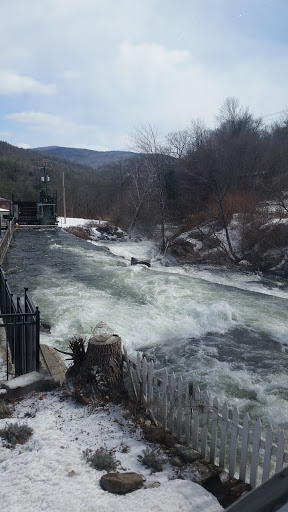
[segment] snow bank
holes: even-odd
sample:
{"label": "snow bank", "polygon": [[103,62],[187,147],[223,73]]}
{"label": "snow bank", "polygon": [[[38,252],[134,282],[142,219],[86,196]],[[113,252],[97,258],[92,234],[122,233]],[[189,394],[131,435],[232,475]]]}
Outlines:
{"label": "snow bank", "polygon": [[[92,410],[87,407],[77,406],[69,399],[61,399],[61,392],[52,392],[45,396],[37,394],[28,397],[18,404],[16,412],[9,422],[26,423],[35,431],[28,442],[11,450],[4,446],[4,442],[0,439],[0,462],[1,484],[0,495],[1,509],[6,512],[61,512],[100,511],[135,512],[138,508],[145,512],[153,511],[158,512],[216,512],[222,509],[215,497],[198,485],[189,481],[176,479],[178,470],[167,464],[163,472],[152,475],[136,458],[149,445],[141,439],[141,434],[134,425],[124,418],[120,407],[110,405]],[[159,488],[142,489],[123,496],[113,495],[102,490],[98,482],[105,471],[97,471],[90,466],[83,455],[83,451],[88,448],[94,451],[102,446],[113,450],[121,465],[118,471],[129,471],[141,473],[145,477],[147,482],[157,481],[161,484]],[[4,418],[0,423],[0,430],[8,421]]]}
{"label": "snow bank", "polygon": [[[66,218],[66,222],[65,224],[64,217],[58,217],[58,223],[59,227],[64,227],[62,228],[69,227],[78,226],[82,226],[90,222],[99,222],[99,220],[92,220],[80,218]],[[105,221],[100,221],[102,225]]]}

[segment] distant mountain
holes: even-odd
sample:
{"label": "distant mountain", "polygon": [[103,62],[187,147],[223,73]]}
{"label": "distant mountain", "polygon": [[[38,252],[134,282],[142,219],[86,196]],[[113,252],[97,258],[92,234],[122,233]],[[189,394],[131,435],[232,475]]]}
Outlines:
{"label": "distant mountain", "polygon": [[132,152],[126,151],[97,151],[86,149],[72,148],[53,146],[49,146],[47,147],[33,148],[33,152],[34,151],[40,152],[49,155],[67,159],[76,163],[90,166],[94,168],[99,168],[107,164],[118,162],[120,160],[138,156],[137,154]]}

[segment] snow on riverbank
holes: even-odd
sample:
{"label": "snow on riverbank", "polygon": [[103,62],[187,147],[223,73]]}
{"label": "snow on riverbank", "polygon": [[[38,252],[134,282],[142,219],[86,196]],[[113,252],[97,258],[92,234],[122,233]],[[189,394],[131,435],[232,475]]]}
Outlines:
{"label": "snow on riverbank", "polygon": [[[223,510],[216,499],[202,487],[187,480],[177,479],[177,469],[166,464],[164,470],[153,475],[136,459],[149,444],[141,438],[141,431],[135,428],[133,423],[124,418],[122,408],[111,404],[91,410],[87,407],[75,405],[70,398],[63,397],[62,392],[58,391],[42,395],[33,393],[18,404],[12,418],[0,420],[0,429],[10,422],[26,423],[34,430],[33,434],[26,444],[10,449],[4,446],[4,442],[0,439],[0,469],[1,479],[0,496],[1,510],[8,512],[80,512],[86,510],[108,512],[134,512],[140,508],[144,512],[205,512],[215,512]],[[157,481],[161,485],[157,488],[142,489],[123,496],[114,495],[102,490],[98,481],[106,471],[97,471],[87,463],[83,453],[87,448],[93,451],[101,447],[114,451],[116,459],[120,461],[119,471],[134,472],[142,474],[146,479],[146,484]]]}
{"label": "snow on riverbank", "polygon": [[[66,217],[66,221],[65,223],[64,217],[58,217],[58,226],[63,228],[77,226],[82,226],[90,222],[99,222],[99,220],[91,220],[79,218],[72,218]],[[102,221],[100,222],[104,224],[105,221]]]}

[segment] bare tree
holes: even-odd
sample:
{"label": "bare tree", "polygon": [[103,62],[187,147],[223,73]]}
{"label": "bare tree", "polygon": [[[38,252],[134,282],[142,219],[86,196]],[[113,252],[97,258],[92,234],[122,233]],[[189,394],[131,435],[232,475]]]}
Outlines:
{"label": "bare tree", "polygon": [[167,134],[166,139],[169,153],[179,159],[183,158],[187,153],[191,145],[191,134],[188,129],[186,129],[179,131],[175,132],[171,132]]}
{"label": "bare tree", "polygon": [[167,166],[167,156],[164,144],[160,139],[160,138],[157,128],[149,124],[144,126],[138,127],[134,130],[130,137],[132,148],[137,151],[142,153],[145,163],[145,165],[149,179],[153,181],[153,187],[156,194],[158,204],[160,229],[161,235],[160,249],[163,253],[166,250],[168,241],[166,235],[166,208],[165,185],[165,173]]}

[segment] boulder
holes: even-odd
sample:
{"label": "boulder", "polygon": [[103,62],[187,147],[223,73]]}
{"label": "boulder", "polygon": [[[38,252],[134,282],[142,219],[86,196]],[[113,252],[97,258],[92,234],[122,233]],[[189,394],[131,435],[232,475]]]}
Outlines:
{"label": "boulder", "polygon": [[186,480],[190,480],[201,485],[205,484],[208,480],[214,477],[218,476],[217,472],[213,466],[200,460],[196,460],[196,461],[186,466],[185,469],[181,470],[181,477]]}
{"label": "boulder", "polygon": [[151,260],[149,259],[140,259],[133,257],[131,257],[131,265],[135,265],[140,264],[144,265],[148,267],[151,267]]}
{"label": "boulder", "polygon": [[18,398],[27,394],[33,391],[38,392],[50,391],[56,388],[57,384],[52,377],[46,376],[37,372],[31,372],[12,379],[8,381],[4,381],[0,382],[0,387],[8,391],[6,397],[11,398]]}
{"label": "boulder", "polygon": [[251,490],[251,486],[247,483],[239,481],[235,486],[230,489],[230,495],[237,498],[241,496],[243,494],[250,491]]}
{"label": "boulder", "polygon": [[103,490],[107,491],[111,493],[123,495],[141,488],[143,485],[143,480],[142,476],[136,473],[107,473],[101,477],[100,484]]}
{"label": "boulder", "polygon": [[196,451],[192,449],[182,445],[176,444],[175,449],[177,456],[181,458],[185,463],[191,463],[201,458],[202,458],[199,452]]}
{"label": "boulder", "polygon": [[40,325],[40,332],[45,333],[49,333],[50,335],[51,331],[51,327],[50,324],[43,322],[41,322]]}
{"label": "boulder", "polygon": [[171,458],[170,463],[173,466],[177,467],[182,468],[184,464],[183,460],[179,457],[177,456],[175,456]]}

